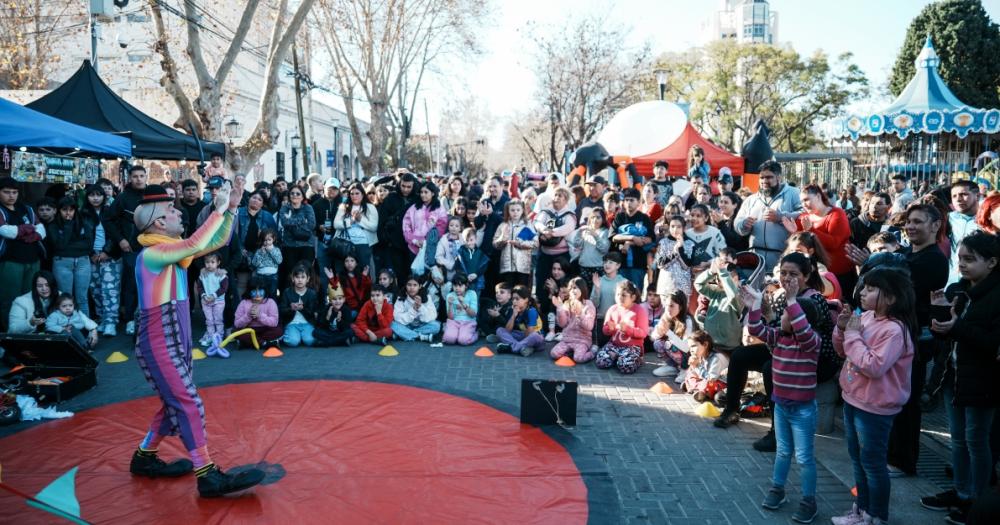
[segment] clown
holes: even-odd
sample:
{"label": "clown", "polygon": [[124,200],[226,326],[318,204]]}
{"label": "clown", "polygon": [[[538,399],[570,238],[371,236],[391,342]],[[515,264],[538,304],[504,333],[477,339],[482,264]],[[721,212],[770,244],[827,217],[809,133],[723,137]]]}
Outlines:
{"label": "clown", "polygon": [[[205,429],[204,407],[193,380],[191,323],[186,270],[194,258],[208,254],[226,245],[230,238],[235,215],[243,191],[242,180],[238,178],[232,192],[228,180],[214,197],[214,213],[187,239],[180,238],[184,228],[181,211],[174,207],[173,200],[161,186],[148,185],[134,213],[134,222],[139,232],[138,241],[144,247],[137,257],[136,274],[139,302],[135,353],[147,380],[161,399],[162,405],[154,416],[149,429],[133,456],[130,467],[131,474],[149,477],[178,477],[195,470],[199,494],[203,497],[215,497],[249,488],[263,481],[264,473],[254,468],[237,474],[224,473],[210,460]],[[179,435],[191,458],[167,463],[156,456],[159,442],[165,437]]]}

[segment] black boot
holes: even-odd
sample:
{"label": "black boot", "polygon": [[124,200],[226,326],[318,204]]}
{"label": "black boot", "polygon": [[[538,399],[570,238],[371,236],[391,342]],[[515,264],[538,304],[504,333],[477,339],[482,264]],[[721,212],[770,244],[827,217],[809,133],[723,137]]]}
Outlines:
{"label": "black boot", "polygon": [[177,477],[185,475],[193,470],[193,465],[191,461],[187,459],[179,459],[170,463],[167,463],[159,458],[155,453],[144,453],[137,450],[133,455],[130,466],[130,472],[134,475],[142,476],[151,478],[166,477]]}
{"label": "black boot", "polygon": [[198,490],[201,497],[210,498],[244,490],[260,483],[264,479],[265,473],[258,469],[251,469],[235,474],[227,474],[213,464],[206,473],[198,476],[197,481]]}
{"label": "black boot", "polygon": [[753,443],[753,448],[758,451],[765,452],[776,452],[776,438],[773,430],[769,430],[767,434]]}

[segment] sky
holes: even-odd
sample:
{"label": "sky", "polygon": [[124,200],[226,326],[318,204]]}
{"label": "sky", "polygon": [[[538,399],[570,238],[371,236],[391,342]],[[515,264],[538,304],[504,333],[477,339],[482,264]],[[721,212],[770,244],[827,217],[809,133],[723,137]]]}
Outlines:
{"label": "sky", "polygon": [[[558,31],[558,24],[576,12],[606,13],[610,24],[618,23],[632,29],[632,39],[635,46],[649,40],[654,55],[685,50],[705,43],[702,26],[720,6],[716,0],[541,0],[504,0],[495,2],[494,22],[481,32],[484,54],[479,62],[458,67],[446,82],[438,81],[428,87],[428,101],[432,134],[437,127],[437,115],[448,99],[473,95],[489,108],[499,125],[488,133],[492,143],[500,137],[499,124],[514,114],[530,109],[535,89],[535,79],[530,69],[531,45],[518,30],[531,21]],[[931,0],[770,0],[771,10],[778,13],[778,41],[789,44],[803,56],[822,48],[830,57],[852,51],[855,61],[866,74],[873,88],[878,88],[885,84],[910,22]],[[992,20],[1000,22],[1000,0],[983,0],[983,4]],[[419,133],[427,128],[421,111],[413,128]],[[872,100],[866,106],[877,106],[886,100]]]}

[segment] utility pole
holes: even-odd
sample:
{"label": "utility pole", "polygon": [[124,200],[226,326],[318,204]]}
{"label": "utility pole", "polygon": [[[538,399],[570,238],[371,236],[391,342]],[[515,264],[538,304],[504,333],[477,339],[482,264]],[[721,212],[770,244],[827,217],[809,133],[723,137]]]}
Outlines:
{"label": "utility pole", "polygon": [[293,46],[292,50],[293,56],[293,66],[295,73],[294,79],[299,132],[300,144],[303,167],[303,177],[307,177],[309,173],[309,156],[307,146],[303,113],[300,76],[297,50],[297,46],[293,41]]}

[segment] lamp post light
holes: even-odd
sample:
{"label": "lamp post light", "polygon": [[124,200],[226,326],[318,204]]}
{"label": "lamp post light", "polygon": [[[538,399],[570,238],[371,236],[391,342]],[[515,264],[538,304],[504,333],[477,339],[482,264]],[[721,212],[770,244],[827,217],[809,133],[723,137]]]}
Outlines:
{"label": "lamp post light", "polygon": [[240,136],[241,127],[241,123],[234,118],[236,117],[232,117],[224,124],[225,130],[225,134],[228,139],[230,144],[232,144],[234,140]]}
{"label": "lamp post light", "polygon": [[665,93],[667,82],[669,72],[665,69],[655,69],[654,72],[659,88],[659,98],[662,102],[665,98]]}

